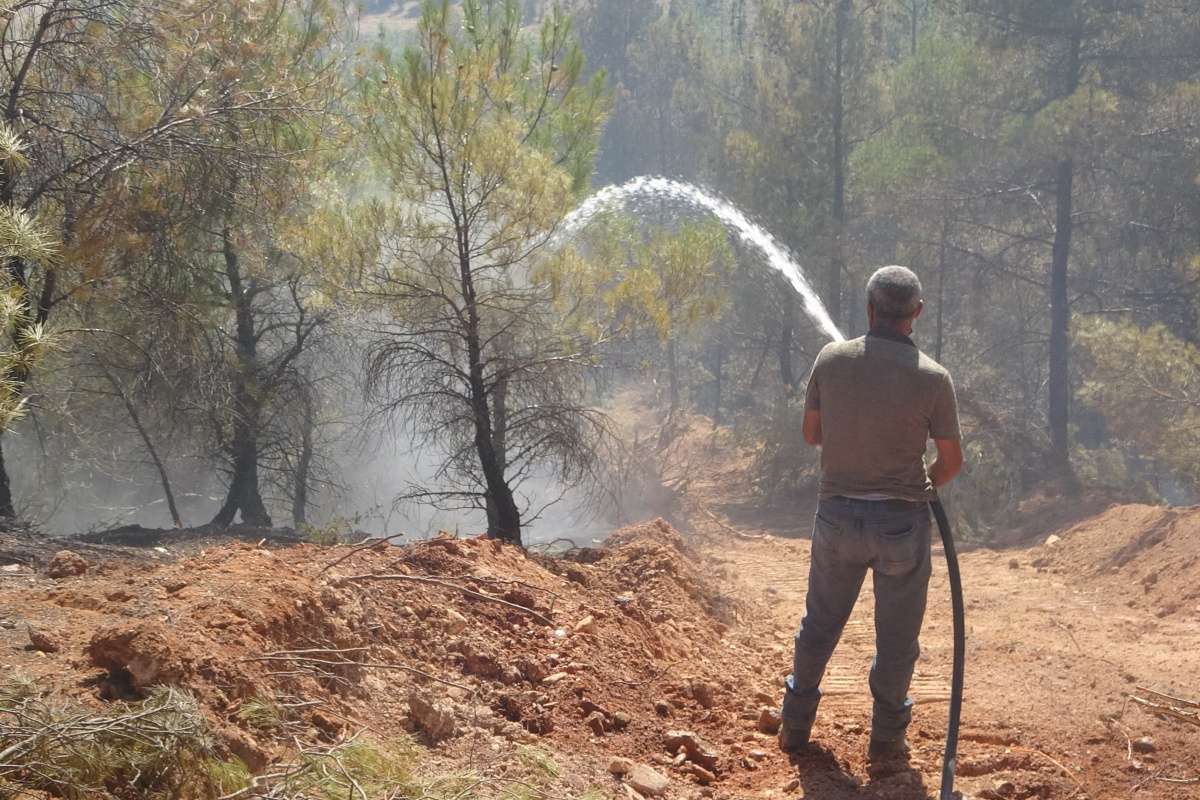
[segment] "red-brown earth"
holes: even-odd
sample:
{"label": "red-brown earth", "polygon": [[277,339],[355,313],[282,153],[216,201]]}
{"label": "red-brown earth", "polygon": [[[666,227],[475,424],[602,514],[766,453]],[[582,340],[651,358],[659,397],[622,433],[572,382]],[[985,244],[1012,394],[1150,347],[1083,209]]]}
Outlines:
{"label": "red-brown earth", "polygon": [[[611,535],[604,547],[550,558],[484,539],[441,538],[407,545],[339,546],[209,539],[154,549],[60,544],[79,553],[52,558],[45,542],[0,535],[0,674],[28,675],[49,693],[99,708],[163,682],[189,688],[225,750],[259,769],[303,743],[331,742],[364,732],[381,739],[410,734],[429,747],[424,759],[429,768],[467,769],[499,784],[520,778],[516,764],[533,749],[559,764],[552,796],[577,797],[589,790],[634,799],[631,779],[609,772],[648,767],[667,779],[667,798],[791,798],[909,800],[937,796],[948,702],[951,629],[946,574],[939,550],[913,694],[916,703],[911,764],[874,770],[865,761],[871,703],[865,680],[873,647],[869,582],[830,667],[813,750],[797,760],[783,757],[769,731],[807,583],[808,542],[792,536],[811,512],[745,514],[750,501],[711,503],[745,474],[735,447],[693,441],[691,459],[710,462],[681,494],[675,527],[659,519]],[[972,798],[1200,798],[1200,726],[1186,719],[1200,698],[1200,510],[1120,504],[1012,548],[967,548],[960,556],[967,600],[968,669],[957,787]],[[261,730],[243,710],[267,697],[293,710],[287,737]]]}

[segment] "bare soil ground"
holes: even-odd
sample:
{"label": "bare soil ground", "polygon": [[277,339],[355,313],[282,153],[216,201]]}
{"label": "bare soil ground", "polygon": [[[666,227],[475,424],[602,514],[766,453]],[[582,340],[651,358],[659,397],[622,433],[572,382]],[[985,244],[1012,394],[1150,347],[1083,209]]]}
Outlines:
{"label": "bare soil ground", "polygon": [[[971,797],[1106,798],[1200,798],[1200,725],[1162,716],[1130,698],[1159,699],[1152,692],[1200,700],[1200,567],[1200,512],[1121,506],[1062,532],[1057,543],[1001,552],[977,549],[962,555],[968,621],[967,686],[957,786]],[[873,650],[872,599],[869,583],[830,667],[816,738],[820,750],[792,764],[773,754],[761,771],[738,782],[748,792],[784,787],[794,776],[806,796],[824,798],[923,798],[938,787],[948,697],[951,632],[947,579],[938,553],[913,696],[916,702],[911,769],[873,774],[865,761],[871,703],[866,678]],[[747,593],[757,590],[770,604],[775,636],[760,657],[779,679],[788,670],[792,632],[802,612],[808,560],[808,543],[770,539],[728,541],[715,559],[747,580]],[[1104,566],[1116,552],[1132,556],[1123,569]]]}
{"label": "bare soil ground", "polygon": [[[917,706],[911,763],[872,770],[865,761],[870,705],[866,679],[873,647],[869,583],[831,666],[812,753],[791,761],[778,752],[769,725],[802,611],[808,564],[808,541],[771,535],[779,513],[730,520],[720,509],[736,506],[743,456],[726,447],[711,474],[698,474],[681,501],[680,532],[661,520],[615,533],[604,548],[549,559],[486,540],[445,538],[399,547],[383,542],[368,548],[206,539],[194,547],[75,545],[81,559],[49,559],[44,545],[17,537],[0,538],[0,676],[24,673],[53,694],[98,707],[164,682],[190,688],[223,746],[257,769],[285,756],[298,743],[330,742],[366,732],[382,739],[411,734],[426,744],[429,769],[471,769],[495,789],[524,783],[531,752],[546,754],[558,764],[557,776],[541,795],[575,798],[588,791],[636,800],[631,779],[609,774],[614,757],[649,767],[668,780],[667,798],[791,798],[916,800],[937,795],[948,694],[951,636],[948,589],[939,553],[914,690]],[[969,635],[967,689],[957,786],[974,798],[1200,798],[1200,727],[1187,700],[1200,700],[1200,511],[1117,505],[1024,547],[963,553]],[[266,701],[285,713],[287,726],[264,728],[249,710]],[[806,512],[796,511],[785,533],[803,528]],[[700,505],[718,495],[725,505]]]}

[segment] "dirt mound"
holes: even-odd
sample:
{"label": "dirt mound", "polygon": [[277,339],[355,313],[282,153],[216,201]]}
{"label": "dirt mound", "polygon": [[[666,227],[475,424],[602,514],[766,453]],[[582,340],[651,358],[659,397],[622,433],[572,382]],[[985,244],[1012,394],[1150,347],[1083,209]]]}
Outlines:
{"label": "dirt mound", "polygon": [[1085,522],[1100,515],[1114,506],[1139,503],[1141,499],[1130,492],[1095,488],[1085,490],[1068,499],[1056,492],[1048,490],[1037,490],[1020,500],[1000,527],[988,532],[988,546],[1007,547],[1027,546],[1045,538],[1048,532]]}
{"label": "dirt mound", "polygon": [[[172,563],[105,564],[57,579],[29,570],[8,574],[0,592],[0,638],[17,653],[14,668],[86,704],[141,697],[159,683],[189,688],[226,748],[256,769],[285,754],[298,731],[303,740],[330,741],[363,727],[386,735],[412,731],[431,743],[483,736],[566,745],[574,752],[662,753],[667,727],[718,736],[734,718],[757,719],[757,701],[740,700],[762,680],[748,654],[756,637],[751,626],[739,626],[736,641],[728,631],[742,607],[720,591],[722,575],[705,570],[682,536],[661,519],[615,533],[606,547],[572,559],[540,557],[492,540],[442,538],[402,547],[382,543],[361,548],[302,545],[273,550],[248,544],[227,544]],[[25,632],[31,620],[60,646],[56,654],[33,650]],[[285,717],[285,735],[261,720]],[[731,756],[716,768],[731,769]]]}
{"label": "dirt mound", "polygon": [[1034,565],[1079,576],[1127,597],[1128,606],[1147,609],[1160,618],[1181,613],[1200,616],[1200,508],[1181,509],[1146,505],[1121,505],[1053,534],[1039,549]]}
{"label": "dirt mound", "polygon": [[661,518],[653,522],[621,528],[607,539],[603,563],[616,579],[619,586],[638,587],[642,595],[656,598],[667,607],[684,608],[694,605],[716,620],[721,631],[736,618],[736,604],[730,596],[719,591],[720,582],[728,577],[724,569],[707,564],[704,574],[700,571],[698,554],[688,546],[683,536]]}

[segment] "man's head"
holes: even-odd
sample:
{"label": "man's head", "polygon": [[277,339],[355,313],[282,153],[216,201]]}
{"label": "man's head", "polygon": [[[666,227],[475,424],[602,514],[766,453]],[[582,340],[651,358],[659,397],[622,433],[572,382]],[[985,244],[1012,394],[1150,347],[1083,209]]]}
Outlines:
{"label": "man's head", "polygon": [[922,291],[920,280],[914,272],[904,266],[886,266],[876,271],[867,283],[868,305],[868,318],[871,326],[881,325],[899,329],[905,333],[911,332],[913,322],[923,310]]}

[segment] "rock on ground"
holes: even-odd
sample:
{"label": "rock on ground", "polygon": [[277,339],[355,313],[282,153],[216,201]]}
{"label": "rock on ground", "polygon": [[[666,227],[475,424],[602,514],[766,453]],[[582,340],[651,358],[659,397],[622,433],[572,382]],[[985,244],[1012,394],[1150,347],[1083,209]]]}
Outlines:
{"label": "rock on ground", "polygon": [[757,724],[757,728],[761,733],[772,736],[778,734],[782,723],[781,717],[777,709],[766,707],[762,707],[760,712]]}
{"label": "rock on ground", "polygon": [[46,653],[58,653],[61,649],[61,645],[56,638],[45,632],[30,626],[28,629],[28,634],[32,647],[37,650]]}
{"label": "rock on ground", "polygon": [[655,770],[643,764],[636,764],[627,774],[626,779],[629,785],[640,794],[649,797],[658,797],[665,794],[670,785],[669,779]]}
{"label": "rock on ground", "polygon": [[102,629],[93,636],[86,650],[93,663],[115,674],[127,674],[133,689],[140,692],[156,685],[182,685],[191,672],[190,668],[176,651],[170,632],[162,624],[142,621],[134,624],[121,624]]}
{"label": "rock on ground", "polygon": [[78,576],[87,572],[89,564],[83,557],[70,550],[61,550],[54,555],[48,565],[46,573],[50,578],[60,578]]}
{"label": "rock on ground", "polygon": [[707,742],[694,733],[687,731],[671,731],[667,733],[665,743],[668,751],[675,753],[684,752],[688,760],[709,770],[715,771],[719,761],[719,756],[715,749]]}
{"label": "rock on ground", "polygon": [[432,742],[437,742],[453,736],[457,728],[455,717],[452,710],[419,690],[414,688],[408,699],[411,717],[418,728],[424,732]]}
{"label": "rock on ground", "polygon": [[627,774],[632,771],[634,764],[630,759],[621,757],[615,757],[610,760],[607,769],[610,774],[619,776]]}

